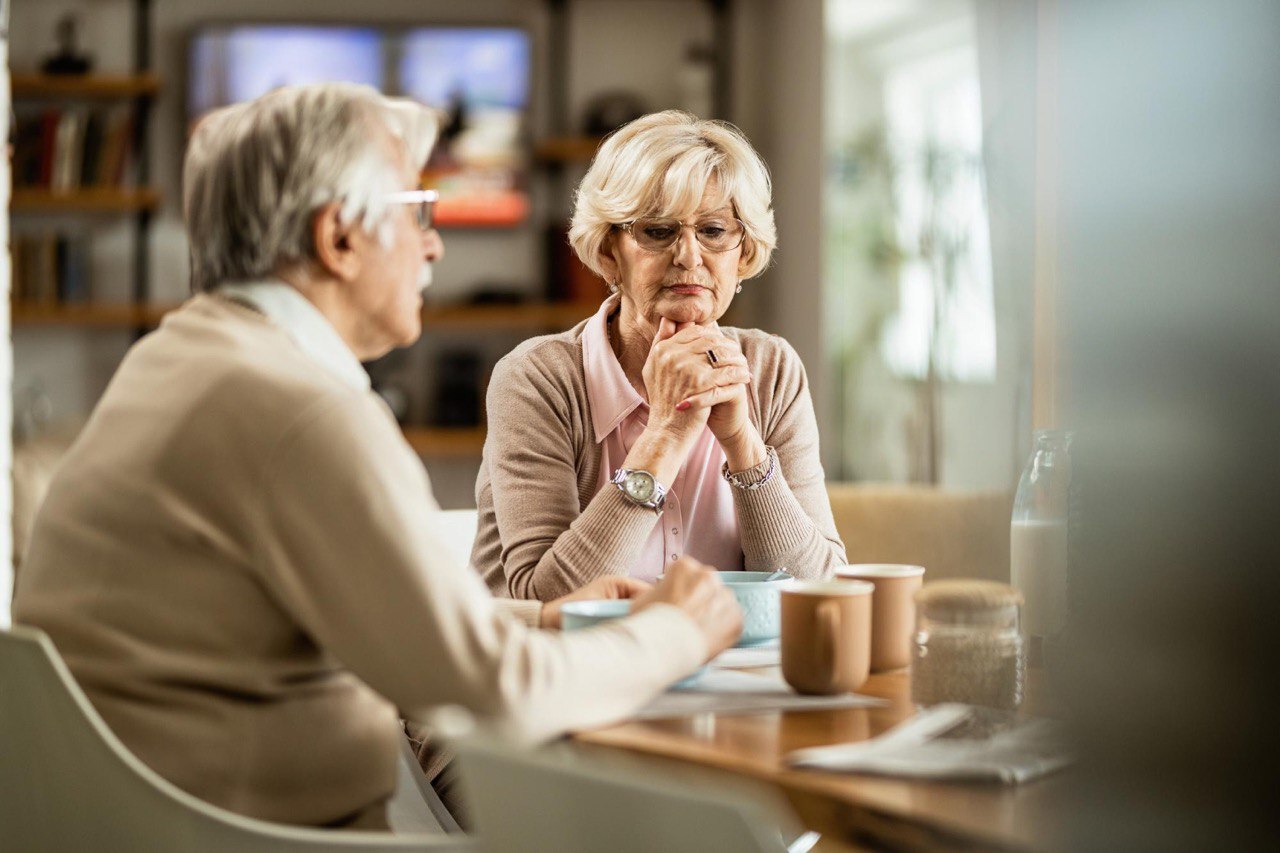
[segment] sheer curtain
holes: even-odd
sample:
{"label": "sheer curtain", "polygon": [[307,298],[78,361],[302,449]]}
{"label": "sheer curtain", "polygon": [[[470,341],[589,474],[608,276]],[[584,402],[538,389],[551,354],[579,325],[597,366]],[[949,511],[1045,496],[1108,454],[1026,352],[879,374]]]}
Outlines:
{"label": "sheer curtain", "polygon": [[1012,488],[1025,451],[1029,412],[1031,303],[1035,233],[1036,5],[1025,0],[831,0],[826,18],[828,55],[825,142],[828,153],[824,269],[828,371],[840,419],[833,475],[844,479],[921,480],[967,488]]}

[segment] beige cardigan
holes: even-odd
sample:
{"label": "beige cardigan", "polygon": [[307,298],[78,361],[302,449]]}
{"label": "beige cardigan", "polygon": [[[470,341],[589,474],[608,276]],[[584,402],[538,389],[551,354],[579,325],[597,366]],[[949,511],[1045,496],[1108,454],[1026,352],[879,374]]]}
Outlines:
{"label": "beige cardigan", "polygon": [[[582,336],[587,320],[567,332],[528,340],[497,363],[488,388],[488,431],[476,491],[480,523],[471,560],[494,594],[545,601],[561,596],[602,575],[626,575],[658,519],[654,512],[631,503],[616,488],[597,490],[601,452],[594,435],[583,364]],[[765,442],[778,450],[779,470],[770,482],[756,491],[732,490],[740,528],[745,570],[786,568],[802,578],[825,577],[845,561],[844,548],[835,527],[826,492],[814,412],[802,363],[785,339],[758,331],[721,328],[740,344],[753,375],[750,415]]]}
{"label": "beige cardigan", "polygon": [[541,738],[622,718],[701,662],[706,648],[697,626],[677,608],[660,604],[622,623],[571,635],[534,630],[498,606],[473,573],[449,560],[434,527],[435,504],[423,468],[377,395],[343,382],[305,355],[282,330],[257,312],[219,297],[200,295],[131,349],[54,479],[36,520],[15,603],[14,619],[47,631],[92,702],[125,745],[163,776],[205,800],[251,816],[305,825],[378,824],[394,785],[400,711],[419,719],[440,704],[461,705],[520,737]]}

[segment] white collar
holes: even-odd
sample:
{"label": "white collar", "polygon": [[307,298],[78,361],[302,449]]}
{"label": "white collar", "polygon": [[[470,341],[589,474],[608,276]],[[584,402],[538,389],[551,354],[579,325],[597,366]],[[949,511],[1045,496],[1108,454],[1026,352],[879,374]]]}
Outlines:
{"label": "white collar", "polygon": [[302,352],[356,390],[368,390],[371,386],[369,377],[357,358],[321,311],[291,285],[278,281],[266,280],[222,285],[216,289],[219,294],[248,304],[259,311],[288,334]]}

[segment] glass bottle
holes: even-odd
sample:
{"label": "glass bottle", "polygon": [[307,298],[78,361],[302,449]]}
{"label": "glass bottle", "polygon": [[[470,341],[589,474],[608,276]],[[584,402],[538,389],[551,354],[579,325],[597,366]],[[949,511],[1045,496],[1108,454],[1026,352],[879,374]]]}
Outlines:
{"label": "glass bottle", "polygon": [[1034,450],[1022,474],[1013,505],[1010,539],[1011,583],[1022,592],[1025,603],[1023,625],[1030,641],[1032,663],[1040,663],[1044,641],[1060,634],[1066,626],[1068,585],[1068,501],[1071,478],[1071,455],[1072,433],[1064,430],[1038,430],[1034,436]]}

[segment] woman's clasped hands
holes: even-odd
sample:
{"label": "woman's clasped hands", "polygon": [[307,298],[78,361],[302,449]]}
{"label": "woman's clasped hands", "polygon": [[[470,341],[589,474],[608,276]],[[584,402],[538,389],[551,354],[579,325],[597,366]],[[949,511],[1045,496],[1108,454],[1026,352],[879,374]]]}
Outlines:
{"label": "woman's clasped hands", "polygon": [[642,373],[651,409],[650,421],[694,439],[705,423],[726,451],[731,445],[747,443],[755,431],[748,417],[748,386],[752,378],[747,361],[737,342],[723,334],[716,324],[677,323],[662,317]]}

